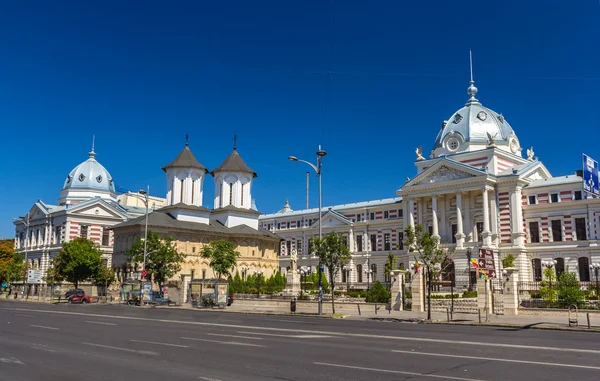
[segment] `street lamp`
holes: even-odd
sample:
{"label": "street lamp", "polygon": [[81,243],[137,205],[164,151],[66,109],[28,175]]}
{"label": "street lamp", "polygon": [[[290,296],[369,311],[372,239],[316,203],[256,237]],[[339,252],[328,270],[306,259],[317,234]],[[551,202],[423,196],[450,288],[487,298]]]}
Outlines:
{"label": "street lamp", "polygon": [[254,270],[254,272],[257,276],[258,287],[257,292],[258,290],[258,298],[260,298],[260,293],[261,277],[262,273],[263,275],[263,270]]}
{"label": "street lamp", "polygon": [[[316,151],[317,158],[317,162],[316,166],[308,161],[301,160],[294,156],[289,156],[287,160],[301,162],[307,164],[315,171],[318,178],[319,204],[319,239],[323,238],[322,237],[322,225],[321,221],[322,217],[322,158],[327,155],[327,152],[321,149],[320,144],[317,153]],[[322,315],[322,308],[323,294],[322,287],[323,265],[321,259],[319,258],[318,290],[318,315]]]}
{"label": "street lamp", "polygon": [[[26,217],[24,216],[19,216],[19,218],[13,218],[13,220],[18,221],[22,223],[26,226],[26,233],[24,243],[24,252],[25,256],[24,257],[27,271],[29,268],[28,261],[28,244],[30,243],[29,239],[30,219],[29,212]],[[23,282],[23,286],[21,294],[24,295],[25,289],[25,285],[27,278],[27,272],[26,272],[24,276]]]}
{"label": "street lamp", "polygon": [[300,273],[301,277],[301,285],[300,283],[301,289],[301,295],[303,295],[303,282],[306,282],[306,277],[310,271],[310,268],[306,266],[302,266],[301,268],[297,270]]}
{"label": "street lamp", "polygon": [[600,263],[593,263],[588,266],[591,268],[589,269],[594,271],[596,282],[596,295],[597,297],[600,296],[600,288],[599,279]]}
{"label": "street lamp", "polygon": [[[144,243],[143,264],[142,269],[142,273],[145,272],[146,261],[147,251],[147,245],[148,223],[148,217],[149,195],[149,184],[147,187],[147,191],[141,189],[138,193],[143,196],[143,201],[145,205],[146,210],[145,213],[145,228]],[[145,280],[145,275],[142,275],[142,280]]]}
{"label": "street lamp", "polygon": [[[541,262],[542,266],[547,267],[545,268],[551,269],[554,267],[557,262],[556,260],[542,260]],[[552,287],[552,276],[550,276],[549,279],[549,285],[551,297],[550,301],[551,300],[552,300],[554,296],[554,293]]]}
{"label": "street lamp", "polygon": [[370,287],[370,277],[373,272],[373,270],[369,268],[370,269],[365,269],[364,272],[366,274],[367,278],[367,282],[368,286],[367,288],[369,291]]}

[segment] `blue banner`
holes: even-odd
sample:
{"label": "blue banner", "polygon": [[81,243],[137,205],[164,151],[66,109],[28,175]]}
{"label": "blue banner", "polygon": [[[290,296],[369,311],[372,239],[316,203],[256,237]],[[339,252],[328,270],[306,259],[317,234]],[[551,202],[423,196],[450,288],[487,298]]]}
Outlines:
{"label": "blue banner", "polygon": [[585,154],[583,154],[583,190],[594,195],[600,196],[600,192],[598,170],[598,162]]}

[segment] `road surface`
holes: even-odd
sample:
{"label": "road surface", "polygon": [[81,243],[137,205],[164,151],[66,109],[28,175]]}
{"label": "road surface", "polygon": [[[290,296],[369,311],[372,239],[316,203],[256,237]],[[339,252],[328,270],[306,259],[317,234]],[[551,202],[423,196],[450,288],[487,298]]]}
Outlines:
{"label": "road surface", "polygon": [[372,321],[354,321],[295,316],[270,316],[114,305],[52,305],[7,301],[0,301],[0,380],[4,381],[187,380],[226,381],[281,380],[517,380],[598,380],[600,373],[600,334],[591,333]]}

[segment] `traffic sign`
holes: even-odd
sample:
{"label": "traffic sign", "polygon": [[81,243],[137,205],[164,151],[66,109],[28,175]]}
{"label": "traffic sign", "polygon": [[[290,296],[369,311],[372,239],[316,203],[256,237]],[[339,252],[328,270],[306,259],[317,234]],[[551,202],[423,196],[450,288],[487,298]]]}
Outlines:
{"label": "traffic sign", "polygon": [[494,256],[494,251],[487,249],[479,249],[479,256],[478,260],[479,268],[484,271],[487,276],[491,278],[496,278],[496,272]]}
{"label": "traffic sign", "polygon": [[27,283],[33,284],[37,284],[42,283],[42,271],[40,270],[28,270],[27,279]]}
{"label": "traffic sign", "polygon": [[585,154],[582,155],[583,163],[583,190],[588,193],[598,196],[600,196],[599,178],[598,169],[598,162]]}
{"label": "traffic sign", "polygon": [[146,277],[147,276],[147,272],[145,269],[141,271],[143,272],[141,273],[142,277]]}

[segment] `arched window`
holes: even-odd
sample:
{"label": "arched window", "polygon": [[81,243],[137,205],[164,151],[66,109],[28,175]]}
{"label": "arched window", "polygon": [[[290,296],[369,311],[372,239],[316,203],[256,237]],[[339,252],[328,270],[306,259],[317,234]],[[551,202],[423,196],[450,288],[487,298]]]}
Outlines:
{"label": "arched window", "polygon": [[241,205],[239,206],[243,207],[244,201],[244,185],[242,182],[241,187]]}
{"label": "arched window", "polygon": [[536,258],[532,260],[532,268],[534,281],[541,281],[542,279],[542,271],[541,260],[542,259]]}
{"label": "arched window", "polygon": [[582,282],[589,282],[590,280],[589,261],[588,257],[579,257],[578,260],[578,264],[579,280]]}
{"label": "arched window", "polygon": [[565,265],[564,258],[555,258],[556,262],[555,266],[556,274],[557,278],[559,278],[561,274],[565,271]]}
{"label": "arched window", "polygon": [[180,180],[180,197],[179,202],[183,202],[184,183],[184,179]]}
{"label": "arched window", "polygon": [[232,205],[233,205],[233,183],[229,183],[229,204]]}
{"label": "arched window", "polygon": [[362,283],[363,281],[362,270],[362,266],[361,264],[357,264],[356,266],[356,270],[357,282]]}
{"label": "arched window", "polygon": [[371,264],[371,272],[372,272],[371,276],[372,281],[373,281],[377,279],[377,265],[375,264]]}

